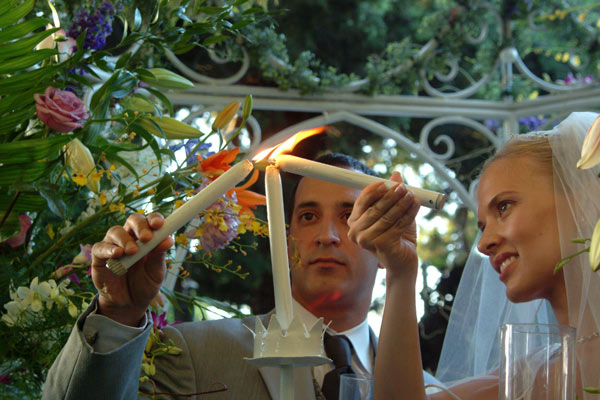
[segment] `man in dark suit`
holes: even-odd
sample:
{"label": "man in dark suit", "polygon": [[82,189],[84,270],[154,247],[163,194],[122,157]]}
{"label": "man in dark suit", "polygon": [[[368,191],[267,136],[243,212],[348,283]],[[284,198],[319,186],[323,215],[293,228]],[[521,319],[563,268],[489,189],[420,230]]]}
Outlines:
{"label": "man in dark suit", "polygon": [[[152,326],[147,308],[159,290],[165,274],[164,254],[173,244],[173,238],[166,239],[121,277],[116,277],[105,267],[106,260],[137,252],[136,237],[144,242],[150,240],[153,231],[163,225],[163,217],[157,213],[144,217],[136,214],[130,216],[124,226],[110,228],[104,239],[93,247],[92,277],[99,293],[96,299],[78,320],[67,343],[51,369],[44,387],[43,399],[130,399],[138,396],[138,382],[142,355]],[[351,352],[349,370],[362,374],[372,374],[377,341],[366,320],[377,270],[381,265],[374,247],[369,251],[349,239],[348,219],[362,191],[310,178],[302,178],[296,188],[290,220],[290,264],[294,315],[310,328],[317,319],[323,316],[331,334],[343,334]],[[210,394],[210,399],[279,399],[279,372],[276,368],[256,367],[243,359],[253,355],[253,335],[245,326],[254,327],[254,320],[225,319],[214,321],[193,322],[164,327],[164,341],[172,340],[182,353],[157,357],[154,386],[145,381],[139,388],[144,393],[167,393],[185,395],[207,392],[222,384],[227,385],[227,391]],[[322,386],[326,376],[337,367],[330,363],[321,366],[297,368],[294,372],[295,399],[329,399],[336,396]],[[374,173],[360,162],[343,155],[328,155],[318,161],[370,174]],[[385,198],[417,213],[418,205],[405,191],[391,188]],[[384,210],[363,210],[374,218],[381,212],[382,221],[394,223],[403,229],[414,225],[414,221],[387,221]],[[373,184],[365,192],[385,189]],[[270,315],[261,317],[266,326]],[[397,174],[392,178],[401,181]]]}

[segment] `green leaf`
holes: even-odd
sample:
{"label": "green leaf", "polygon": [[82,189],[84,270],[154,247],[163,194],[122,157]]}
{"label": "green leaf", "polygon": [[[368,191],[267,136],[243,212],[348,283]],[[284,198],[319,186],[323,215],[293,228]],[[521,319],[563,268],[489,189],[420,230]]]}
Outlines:
{"label": "green leaf", "polygon": [[0,47],[0,61],[2,60],[19,57],[30,53],[36,45],[58,30],[58,28],[52,28],[26,37],[22,39],[16,40],[6,44],[2,44]]}
{"label": "green leaf", "polygon": [[6,134],[12,132],[20,124],[31,119],[35,113],[35,106],[32,106],[20,111],[11,113],[0,118],[0,135]]}
{"label": "green leaf", "polygon": [[0,147],[0,163],[4,164],[35,163],[40,160],[56,158],[63,145],[70,141],[74,135],[58,135],[47,138],[24,140],[2,144]]}
{"label": "green leaf", "polygon": [[14,7],[17,2],[17,0],[5,0],[1,2],[0,3],[0,16],[1,16],[6,13]]}
{"label": "green leaf", "polygon": [[116,153],[109,153],[107,152],[105,156],[107,160],[114,164],[114,163],[118,163],[122,165],[128,169],[136,178],[137,179],[139,179],[139,176],[137,172],[130,163]]}
{"label": "green leaf", "polygon": [[[161,156],[160,147],[155,139],[155,137],[138,123],[133,123],[131,126],[134,131],[143,138],[144,138],[153,150],[157,160],[161,160]],[[161,165],[159,162],[159,166]]]}
{"label": "green leaf", "polygon": [[[13,206],[12,211],[22,213],[22,212],[39,211],[45,209],[47,206],[46,200],[37,194],[31,193],[21,193],[18,198],[16,202]],[[6,190],[4,187],[2,190],[4,193],[0,193],[0,210],[7,210],[10,205],[13,201],[15,194],[13,193],[8,195],[4,194]]]}
{"label": "green leaf", "polygon": [[203,6],[205,7],[200,7],[198,8],[198,12],[203,13],[210,15],[216,15],[227,10],[230,7],[219,7],[207,6]]}
{"label": "green leaf", "polygon": [[6,74],[11,73],[30,67],[47,58],[58,54],[57,49],[45,49],[41,50],[35,51],[25,56],[13,58],[14,59],[4,60],[0,65],[0,74]]}
{"label": "green leaf", "polygon": [[166,173],[160,181],[156,186],[156,191],[153,197],[153,203],[160,204],[165,198],[173,196],[174,189],[175,185],[175,182],[170,174]]}
{"label": "green leaf", "polygon": [[162,286],[160,290],[171,304],[174,308],[180,312],[183,312],[173,291],[170,290],[163,286]]}
{"label": "green leaf", "polygon": [[30,182],[34,182],[43,176],[49,173],[52,167],[52,165],[46,162],[41,162],[34,162],[22,164],[13,164],[0,166],[0,186],[5,186],[20,182],[28,183]]}
{"label": "green leaf", "polygon": [[[14,236],[20,232],[20,222],[18,216],[15,212],[11,212],[0,228],[0,242],[7,240]],[[4,217],[5,212],[3,209],[0,213],[0,218]]]}
{"label": "green leaf", "polygon": [[173,106],[169,99],[161,92],[155,89],[149,88],[144,88],[149,92],[159,99],[163,105],[168,109],[169,115],[174,116],[174,111]]}
{"label": "green leaf", "polygon": [[54,214],[63,219],[67,218],[66,217],[66,206],[62,199],[59,195],[59,189],[57,185],[53,185],[46,182],[44,182],[37,186],[40,194],[46,201],[49,208]]}
{"label": "green leaf", "polygon": [[120,56],[115,66],[115,69],[119,69],[124,68],[127,64],[132,55],[131,52],[125,52],[124,54]]}
{"label": "green leaf", "polygon": [[44,26],[49,23],[49,20],[45,18],[37,17],[28,20],[22,23],[3,29],[0,33],[0,44],[14,39],[20,38],[33,31]]}
{"label": "green leaf", "polygon": [[253,23],[253,20],[246,19],[248,20],[243,20],[235,22],[231,27],[231,29],[236,30],[237,30],[250,24]]}
{"label": "green leaf", "polygon": [[231,36],[223,35],[215,35],[217,36],[212,36],[207,38],[203,41],[203,45],[208,46],[213,44],[217,44],[225,41],[231,38]]}
{"label": "green leaf", "polygon": [[50,66],[42,68],[36,69],[29,71],[21,71],[19,73],[9,77],[3,77],[0,81],[0,95],[3,95],[18,92],[22,92],[27,89],[36,87],[45,81],[50,79],[52,75],[58,72],[58,68],[53,66]]}
{"label": "green leaf", "polygon": [[140,30],[142,23],[142,16],[138,8],[136,8],[134,12],[134,19],[133,30],[137,32],[138,31]]}
{"label": "green leaf", "polygon": [[[0,29],[12,24],[18,21],[22,18],[26,16],[33,8],[34,4],[34,0],[27,0],[18,6],[13,8],[11,12],[7,12],[0,16]],[[14,2],[11,3],[15,4]]]}

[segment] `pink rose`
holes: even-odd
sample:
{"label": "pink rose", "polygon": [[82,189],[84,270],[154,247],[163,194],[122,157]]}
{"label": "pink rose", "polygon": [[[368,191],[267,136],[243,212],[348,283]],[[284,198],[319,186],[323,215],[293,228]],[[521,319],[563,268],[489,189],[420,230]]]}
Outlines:
{"label": "pink rose", "polygon": [[40,120],[51,128],[57,131],[67,133],[83,126],[80,122],[89,117],[84,108],[83,102],[74,94],[68,91],[63,91],[49,85],[44,94],[34,94],[34,98],[36,102],[36,107],[37,115]]}

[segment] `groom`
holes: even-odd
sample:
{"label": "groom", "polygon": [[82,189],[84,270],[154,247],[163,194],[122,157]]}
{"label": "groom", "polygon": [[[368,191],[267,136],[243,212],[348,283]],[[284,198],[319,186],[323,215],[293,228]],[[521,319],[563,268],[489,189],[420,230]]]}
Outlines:
{"label": "groom", "polygon": [[[337,399],[337,384],[326,383],[340,379],[335,376],[341,369],[361,374],[372,374],[378,341],[366,321],[377,269],[381,261],[371,252],[361,247],[348,238],[348,220],[361,191],[310,178],[302,178],[297,185],[292,201],[289,234],[292,291],[294,314],[310,328],[319,317],[330,323],[328,333],[332,335],[343,334],[342,345],[348,352],[350,364],[342,366],[331,363],[315,367],[295,368],[295,399]],[[115,226],[109,229],[104,239],[93,247],[92,275],[99,294],[77,322],[68,341],[50,370],[43,391],[43,399],[129,399],[137,397],[142,354],[152,327],[147,308],[151,300],[158,292],[165,273],[164,252],[174,244],[172,238],[166,239],[122,277],[113,276],[105,266],[108,259],[137,252],[134,236],[146,242],[163,223],[163,217],[157,213],[145,217],[135,214],[130,216],[124,226]],[[277,368],[257,367],[243,360],[253,355],[253,336],[245,326],[254,327],[254,318],[183,323],[163,328],[165,342],[172,340],[182,353],[155,357],[156,373],[151,377],[154,383],[146,382],[139,386],[141,392],[194,396],[222,387],[228,390],[211,394],[210,399],[279,399],[279,372]],[[374,175],[366,166],[345,155],[329,154],[317,161]],[[361,197],[361,213],[370,218],[377,217],[377,207],[368,207],[369,191],[384,189],[370,186]],[[390,199],[409,206],[404,188],[389,194]],[[414,221],[388,221],[384,215],[382,220],[396,225],[402,229],[414,225]],[[395,243],[401,239],[388,234],[387,243]],[[261,317],[266,327],[272,313]],[[326,349],[329,357],[339,359],[332,350]],[[370,249],[381,256],[381,249]]]}

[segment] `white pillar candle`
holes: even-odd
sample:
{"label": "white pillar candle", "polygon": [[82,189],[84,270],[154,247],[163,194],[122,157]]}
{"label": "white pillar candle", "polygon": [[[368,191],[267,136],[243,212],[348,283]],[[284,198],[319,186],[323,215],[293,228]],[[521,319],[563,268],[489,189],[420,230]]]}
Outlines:
{"label": "white pillar candle", "polygon": [[167,237],[175,232],[198,214],[216,201],[216,200],[241,181],[253,170],[253,164],[247,160],[243,160],[235,165],[209,184],[165,219],[163,226],[159,229],[153,232],[153,236],[151,240],[145,243],[137,241],[139,248],[135,254],[122,257],[118,259],[109,259],[106,266],[114,273],[119,276],[125,274],[128,268],[129,268],[152,250]]}
{"label": "white pillar candle", "polygon": [[272,269],[273,280],[274,284],[275,306],[276,315],[283,329],[287,330],[293,318],[292,301],[289,270],[283,198],[282,187],[279,171],[275,166],[268,166],[266,169],[265,180],[266,188],[267,212]]}
{"label": "white pillar candle", "polygon": [[[389,189],[398,183],[396,182],[365,174],[357,171],[329,165],[293,156],[289,155],[277,155],[274,161],[276,167],[282,170],[304,176],[323,180],[338,184],[355,188],[362,189],[370,184],[380,182],[384,182]],[[440,209],[444,205],[446,198],[444,194],[433,191],[415,187],[407,186],[408,189],[420,200],[422,205],[434,209]]]}

